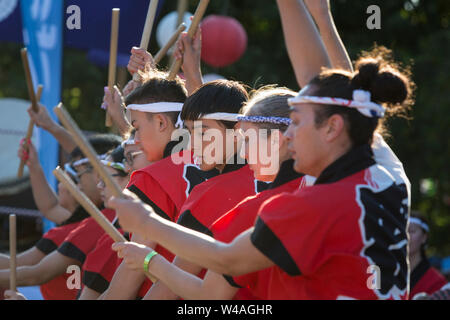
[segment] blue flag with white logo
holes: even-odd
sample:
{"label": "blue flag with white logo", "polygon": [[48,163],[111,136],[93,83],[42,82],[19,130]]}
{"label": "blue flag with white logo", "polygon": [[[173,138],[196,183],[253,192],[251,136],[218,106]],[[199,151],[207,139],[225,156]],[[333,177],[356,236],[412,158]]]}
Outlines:
{"label": "blue flag with white logo", "polygon": [[[39,84],[42,84],[44,89],[42,95],[41,101],[43,105],[47,107],[53,119],[57,119],[52,110],[60,101],[62,62],[62,47],[63,43],[62,39],[63,17],[63,1],[45,0],[21,0],[21,9],[23,25],[23,34],[24,44],[28,49],[30,65],[35,91]],[[58,163],[58,144],[51,134],[42,129],[36,129],[36,146],[38,150],[40,161],[46,177],[52,187],[56,189],[57,182],[52,172]],[[54,226],[50,221],[44,219],[44,231]]]}

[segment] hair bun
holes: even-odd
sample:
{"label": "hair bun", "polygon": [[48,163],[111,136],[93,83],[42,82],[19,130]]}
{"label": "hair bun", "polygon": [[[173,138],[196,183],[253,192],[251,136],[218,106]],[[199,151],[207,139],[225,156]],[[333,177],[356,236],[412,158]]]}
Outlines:
{"label": "hair bun", "polygon": [[365,58],[357,64],[357,72],[352,81],[352,85],[357,89],[362,89],[371,92],[372,97],[372,101],[379,103],[399,104],[404,102],[408,97],[408,79],[397,70],[389,66],[385,66],[381,69],[381,64],[379,60],[372,58]]}

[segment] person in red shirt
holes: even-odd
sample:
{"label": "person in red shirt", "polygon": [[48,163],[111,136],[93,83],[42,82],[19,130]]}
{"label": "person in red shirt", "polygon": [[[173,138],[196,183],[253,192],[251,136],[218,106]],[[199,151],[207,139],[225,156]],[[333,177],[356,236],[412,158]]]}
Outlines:
{"label": "person in red shirt", "polygon": [[[198,184],[216,175],[217,171],[203,172],[193,163],[190,153],[177,149],[184,138],[183,131],[175,131],[180,126],[179,115],[186,97],[186,89],[180,79],[170,81],[166,79],[166,74],[154,70],[148,75],[148,80],[140,87],[127,96],[124,102],[131,115],[131,124],[136,130],[134,141],[141,149],[151,165],[133,172],[127,188],[137,195],[143,201],[154,209],[162,217],[171,221],[175,221],[184,202],[192,189]],[[144,296],[152,284],[142,272],[131,272],[121,264],[116,271],[108,288],[100,298],[105,299],[133,299]],[[148,242],[143,239],[140,241],[148,243],[150,247],[154,247],[169,260],[174,259],[172,254],[152,241]],[[105,98],[109,106],[119,99],[112,100],[108,93]]]}
{"label": "person in red shirt", "polygon": [[[219,273],[239,276],[274,266],[268,287],[268,298],[277,299],[404,299],[408,297],[407,237],[406,232],[410,201],[406,184],[376,163],[370,146],[387,108],[405,104],[411,93],[411,83],[408,77],[380,56],[358,60],[355,73],[324,69],[290,103],[293,107],[292,122],[286,134],[290,142],[290,149],[293,153],[294,169],[317,178],[315,185],[290,194],[283,194],[266,201],[260,209],[255,227],[241,234],[229,245],[212,240],[176,225],[164,223],[135,200],[113,198],[108,204],[117,210],[121,225],[126,229],[149,237],[182,257]],[[115,249],[127,252],[128,244],[116,244]]]}
{"label": "person in red shirt", "polygon": [[[31,250],[18,255],[19,266],[17,276],[19,286],[41,285],[41,292],[44,298],[49,300],[70,299],[75,299],[78,290],[68,290],[67,285],[67,280],[70,275],[65,272],[68,266],[77,264],[72,258],[61,256],[57,250],[72,232],[89,219],[87,213],[81,209],[67,191],[60,184],[59,189],[59,199],[55,196],[42,176],[41,169],[30,170],[34,195],[39,208],[50,218],[59,224],[59,226],[47,232],[39,242]],[[65,166],[66,172],[75,179],[79,186],[93,202],[98,205],[99,193],[90,187],[95,181],[95,177],[87,161],[82,158],[81,150],[76,148],[71,152],[72,163]],[[113,135],[94,135],[88,139],[98,153],[103,153],[120,144],[120,139]],[[26,165],[40,168],[34,147],[30,143]],[[5,282],[9,277],[9,270],[2,270],[0,274],[1,282],[5,276]],[[71,215],[70,210],[75,210]],[[22,154],[24,149],[22,145]]]}
{"label": "person in red shirt", "polygon": [[409,258],[411,271],[411,278],[410,289],[411,287],[410,299],[414,299],[418,295],[424,293],[430,295],[444,287],[448,283],[445,277],[437,270],[431,266],[425,252],[428,235],[430,231],[428,223],[421,213],[416,211],[411,213],[408,230],[409,238]]}
{"label": "person in red shirt", "polygon": [[[108,287],[116,268],[115,253],[111,250],[111,246],[114,242],[109,235],[103,232],[96,243],[94,247],[87,255],[82,267],[82,271],[83,275],[82,280],[83,286],[78,299],[86,300],[97,299]],[[124,189],[128,183],[129,179],[129,172],[126,170],[124,162],[124,148],[120,146],[106,156],[102,162],[105,168],[120,187]],[[103,201],[111,196],[110,190],[106,188],[103,181],[99,179],[98,187]],[[119,227],[116,216],[111,223],[123,234],[124,233]]]}

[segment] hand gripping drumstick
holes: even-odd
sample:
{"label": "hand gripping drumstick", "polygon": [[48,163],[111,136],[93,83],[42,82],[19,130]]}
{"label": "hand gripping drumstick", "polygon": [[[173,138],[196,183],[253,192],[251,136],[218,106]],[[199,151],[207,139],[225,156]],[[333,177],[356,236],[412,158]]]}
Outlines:
{"label": "hand gripping drumstick", "polygon": [[[200,0],[200,2],[197,8],[193,18],[192,22],[188,31],[188,35],[192,38],[194,37],[197,31],[199,25],[206,11],[207,7],[209,3],[209,0]],[[168,78],[168,80],[174,80],[176,76],[182,65],[183,61],[181,59],[179,60],[175,60],[171,67],[170,72]]]}
{"label": "hand gripping drumstick", "polygon": [[[110,44],[110,56],[109,65],[108,84],[109,92],[114,93],[114,87],[116,79],[117,57],[118,39],[119,29],[119,25],[120,9],[114,8],[112,11],[111,39]],[[112,120],[108,112],[106,114],[106,119],[105,123],[106,127],[112,127]]]}
{"label": "hand gripping drumstick", "polygon": [[[25,139],[25,143],[28,144],[28,142],[31,138],[33,133],[34,127],[34,122],[30,119]],[[22,178],[24,170],[25,161],[21,158],[17,176],[18,178]],[[40,101],[43,89],[43,86],[39,84],[36,96],[36,101]],[[38,108],[36,111],[33,107],[33,111],[38,112],[39,110]]]}
{"label": "hand gripping drumstick", "polygon": [[160,50],[154,58],[154,62],[156,66],[157,65],[167,53],[171,47],[175,44],[178,39],[180,35],[186,28],[186,23],[181,23],[178,28],[163,48],[160,49]]}
{"label": "hand gripping drumstick", "polygon": [[[151,0],[148,10],[144,28],[143,31],[141,39],[140,48],[145,50],[147,51],[148,50],[148,46],[153,27],[156,14],[158,6],[159,0]],[[133,80],[138,82],[140,81],[140,77],[138,73],[136,72],[133,76]]]}
{"label": "hand gripping drumstick", "polygon": [[10,253],[10,290],[13,291],[17,291],[16,284],[16,230],[16,215],[12,214],[9,217],[9,221]]}
{"label": "hand gripping drumstick", "polygon": [[70,115],[61,103],[56,107],[55,106],[54,111],[65,128],[69,131],[78,147],[79,147],[85,156],[89,159],[90,163],[105,183],[115,197],[123,197],[122,191],[118,184],[114,181],[110,175],[105,169],[98,157],[96,153],[90,144],[86,139],[79,128]]}
{"label": "hand gripping drumstick", "polygon": [[125,242],[127,241],[123,236],[113,225],[100,211],[85,194],[80,191],[78,187],[74,184],[70,177],[59,167],[52,172],[55,176],[65,187],[70,193],[79,203],[103,229],[115,242]]}

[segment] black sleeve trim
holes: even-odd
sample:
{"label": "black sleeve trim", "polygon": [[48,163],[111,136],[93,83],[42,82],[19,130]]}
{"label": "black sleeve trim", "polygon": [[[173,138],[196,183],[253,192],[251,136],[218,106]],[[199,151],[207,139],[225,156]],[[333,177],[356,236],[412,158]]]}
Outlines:
{"label": "black sleeve trim", "polygon": [[151,206],[159,216],[170,221],[172,220],[169,216],[168,214],[167,214],[161,209],[151,200],[146,196],[144,192],[142,192],[139,188],[134,185],[133,185],[128,188],[128,190],[129,190],[137,195],[140,199],[142,201],[147,204]]}
{"label": "black sleeve trim", "polygon": [[36,243],[35,247],[45,254],[47,255],[49,254],[58,248],[58,247],[55,242],[47,238],[42,238]]}
{"label": "black sleeve trim", "polygon": [[109,282],[102,276],[99,274],[94,272],[84,271],[83,278],[83,284],[89,288],[101,294],[102,294],[107,290],[109,286]]}
{"label": "black sleeve trim", "polygon": [[86,256],[81,250],[71,243],[69,242],[65,242],[58,248],[58,252],[64,255],[65,256],[72,258],[80,262],[80,263],[84,263]]}
{"label": "black sleeve trim", "polygon": [[187,210],[181,214],[177,222],[177,224],[181,225],[195,231],[197,231],[212,237],[213,233],[205,226],[193,216],[190,210]]}
{"label": "black sleeve trim", "polygon": [[290,255],[280,240],[264,222],[260,217],[255,224],[255,228],[251,236],[251,240],[254,246],[270,259],[278,266],[291,276],[297,276],[301,275],[301,273],[293,258]]}
{"label": "black sleeve trim", "polygon": [[243,289],[243,287],[237,284],[232,277],[227,275],[223,275],[223,276],[227,282],[228,282],[230,286],[241,289],[242,287]]}

